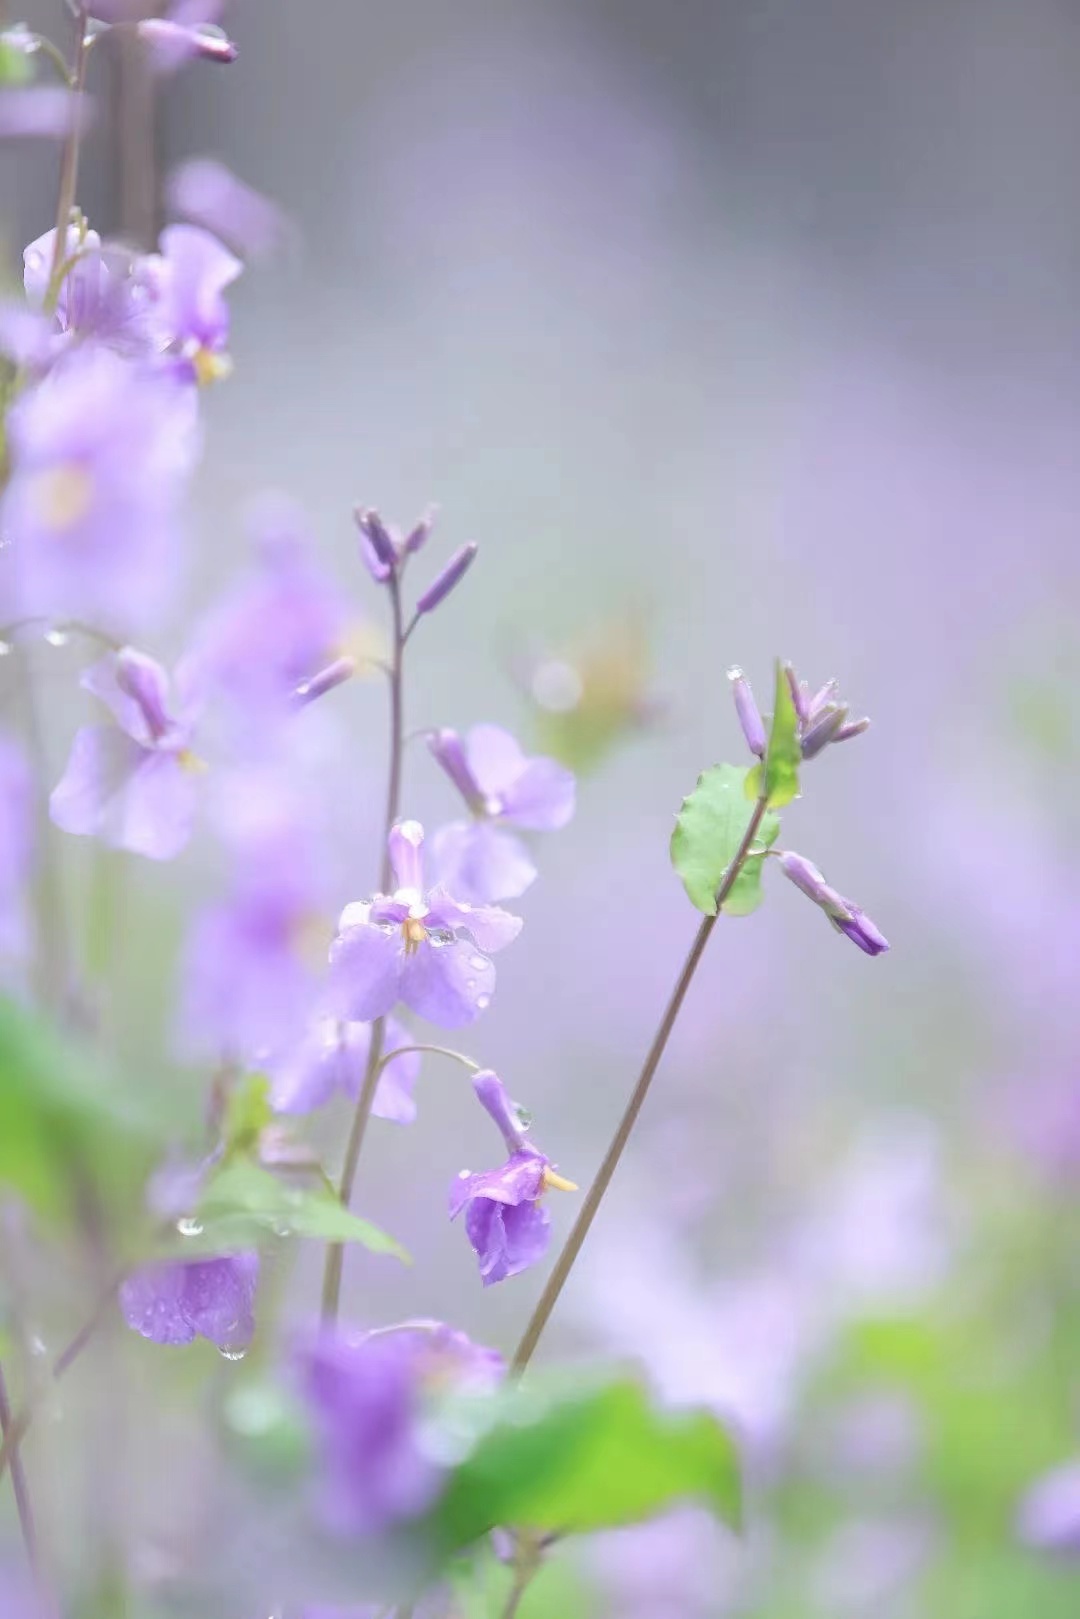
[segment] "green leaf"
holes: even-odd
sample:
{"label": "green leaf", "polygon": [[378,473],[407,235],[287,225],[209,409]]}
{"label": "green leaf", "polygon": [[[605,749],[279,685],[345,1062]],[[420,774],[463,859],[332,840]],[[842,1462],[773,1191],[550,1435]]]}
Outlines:
{"label": "green leaf", "polygon": [[29,55],[6,41],[0,41],[0,86],[7,88],[27,85],[33,78],[34,72]]}
{"label": "green leaf", "polygon": [[227,1158],[254,1152],[265,1129],[275,1117],[269,1099],[269,1081],[265,1076],[258,1074],[245,1075],[230,1092],[226,1106],[224,1126],[225,1154]]}
{"label": "green leaf", "polygon": [[[671,839],[671,858],[692,903],[708,916],[716,914],[716,893],[726,872],[739,849],[750,818],[747,802],[746,783],[750,771],[730,764],[721,764],[701,774],[695,789],[684,801]],[[761,902],[762,857],[748,858],[723,907],[725,914],[740,916],[750,914]],[[772,845],[779,833],[780,821],[774,814],[765,813],[757,839],[765,848]]]}
{"label": "green leaf", "polygon": [[31,1207],[49,1218],[74,1220],[84,1216],[88,1192],[106,1212],[120,1214],[139,1204],[146,1173],[163,1145],[163,1126],[151,1113],[145,1087],[139,1093],[125,1087],[118,1073],[92,1062],[83,1049],[68,1044],[52,1028],[15,1002],[0,997],[0,1183],[14,1189]]}
{"label": "green leaf", "polygon": [[483,1434],[455,1469],[426,1526],[437,1558],[442,1561],[498,1525],[547,1532],[587,1532],[646,1520],[683,1500],[696,1499],[711,1507],[718,1517],[737,1528],[741,1510],[740,1469],[734,1442],[718,1420],[704,1409],[669,1412],[659,1408],[640,1383],[622,1374],[610,1380],[509,1387],[491,1403],[493,1414]]}
{"label": "green leaf", "polygon": [[801,752],[798,731],[798,718],[789,684],[781,660],[776,661],[774,709],[764,763],[751,768],[746,781],[746,796],[756,800],[761,792],[763,771],[770,809],[781,809],[799,796],[799,771]]}
{"label": "green leaf", "polygon": [[389,1254],[409,1264],[409,1254],[390,1236],[345,1208],[325,1181],[311,1185],[292,1184],[253,1162],[238,1157],[229,1162],[210,1180],[195,1212],[195,1220],[201,1230],[183,1240],[183,1252],[214,1251],[255,1244],[268,1233],[283,1237],[292,1235],[332,1242],[358,1243],[375,1253]]}

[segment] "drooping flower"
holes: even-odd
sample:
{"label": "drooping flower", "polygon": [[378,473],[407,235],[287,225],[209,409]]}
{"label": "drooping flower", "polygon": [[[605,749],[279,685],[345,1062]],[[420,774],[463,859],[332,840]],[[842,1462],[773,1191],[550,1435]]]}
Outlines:
{"label": "drooping flower", "polygon": [[0,508],[0,522],[7,542],[3,563],[19,615],[83,618],[104,629],[125,631],[140,626],[160,610],[175,587],[177,572],[177,510],[185,478],[193,463],[197,439],[189,392],[165,377],[129,363],[100,344],[86,344],[21,396],[8,415],[12,474]]}
{"label": "drooping flower", "polygon": [[[371,1041],[371,1025],[319,1017],[298,1044],[270,1060],[267,1066],[271,1081],[270,1098],[276,1113],[305,1114],[325,1105],[337,1093],[354,1100],[358,1099],[366,1070]],[[372,1108],[373,1115],[398,1123],[412,1123],[417,1111],[413,1094],[420,1069],[420,1053],[409,1051],[387,1063],[381,1073]],[[409,1034],[393,1017],[386,1022],[383,1055],[409,1044]]]}
{"label": "drooping flower", "polygon": [[444,1479],[444,1466],[431,1439],[439,1396],[465,1391],[483,1392],[494,1387],[502,1371],[501,1357],[441,1323],[418,1321],[353,1339],[342,1333],[324,1333],[298,1354],[300,1388],[315,1428],[322,1466],[320,1500],[327,1525],[343,1535],[371,1534],[416,1517],[437,1497]]}
{"label": "drooping flower", "polygon": [[486,903],[520,896],[536,877],[536,869],[522,841],[505,828],[552,830],[566,826],[575,811],[575,779],[573,773],[553,759],[526,756],[514,738],[496,725],[477,725],[463,737],[449,728],[433,732],[428,739],[429,749],[465,799],[474,819],[452,823],[439,831],[432,843],[441,882],[470,903]]}
{"label": "drooping flower", "polygon": [[779,856],[781,868],[792,882],[822,909],[834,927],[849,938],[865,953],[874,957],[888,950],[890,945],[876,926],[860,907],[845,898],[827,884],[820,870],[804,857],[792,851],[784,851]]}
{"label": "drooping flower", "polygon": [[466,1234],[479,1259],[481,1279],[485,1287],[519,1273],[542,1259],[550,1239],[550,1216],[539,1200],[547,1189],[576,1190],[575,1185],[553,1171],[551,1161],[530,1142],[519,1110],[512,1103],[501,1080],[492,1070],[484,1070],[473,1076],[476,1095],[501,1132],[509,1154],[507,1162],[498,1169],[476,1173],[462,1171],[450,1188],[449,1208],[451,1220],[464,1210]]}
{"label": "drooping flower", "polygon": [[49,798],[52,822],[71,833],[98,837],[107,844],[159,860],[173,859],[189,842],[196,810],[198,779],[204,766],[191,747],[196,706],[192,694],[181,691],[179,709],[174,713],[170,707],[168,676],[158,662],[128,646],[87,670],[80,683],[109,707],[117,724],[84,727],[77,732],[65,773]]}
{"label": "drooping flower", "polygon": [[518,935],[522,920],[494,906],[476,906],[457,900],[439,886],[425,892],[422,856],[424,833],[418,822],[406,820],[393,827],[388,845],[396,883],[395,892],[345,907],[330,957],[329,1011],[347,1020],[366,1022],[388,1013],[399,1000],[429,1021],[450,1029],[474,1022],[490,1003],[495,983],[495,969],[487,953],[501,949]]}
{"label": "drooping flower", "polygon": [[254,1334],[254,1299],[259,1269],[258,1254],[245,1252],[205,1259],[168,1261],[141,1268],[127,1278],[120,1289],[120,1304],[126,1322],[133,1330],[159,1344],[185,1345],[202,1335],[225,1353],[242,1353]]}
{"label": "drooping flower", "polygon": [[161,232],[160,254],[144,261],[153,292],[153,322],[162,352],[174,357],[180,375],[204,384],[227,376],[231,368],[227,353],[229,312],[223,292],[241,273],[244,265],[213,234],[194,224],[173,224]]}

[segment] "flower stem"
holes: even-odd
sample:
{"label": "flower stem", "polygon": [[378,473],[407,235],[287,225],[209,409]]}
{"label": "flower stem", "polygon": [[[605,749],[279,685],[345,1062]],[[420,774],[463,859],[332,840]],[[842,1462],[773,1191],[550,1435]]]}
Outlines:
{"label": "flower stem", "polygon": [[381,1057],[379,1064],[380,1073],[397,1057],[411,1053],[428,1053],[443,1056],[463,1066],[474,1073],[479,1072],[480,1065],[461,1053],[444,1046],[432,1044],[412,1044],[397,1048]]}
{"label": "flower stem", "polygon": [[614,1175],[649,1090],[690,985],[721,912],[747,858],[767,808],[767,798],[758,798],[738,849],[716,893],[716,912],[703,918],[668,1003],[628,1103],[600,1167],[517,1348],[511,1364],[511,1370],[519,1375],[527,1367],[587,1236],[598,1209]]}
{"label": "flower stem", "polygon": [[[405,641],[399,577],[394,571],[387,582],[391,603],[393,630],[393,655],[390,673],[390,761],[378,891],[386,893],[391,883],[389,835],[399,814],[404,742],[403,669]],[[367,1064],[347,1143],[338,1196],[346,1209],[350,1203],[357,1167],[378,1085],[385,1034],[385,1017],[373,1021]],[[321,1314],[324,1325],[332,1326],[338,1318],[344,1258],[344,1244],[328,1244],[322,1289]]]}
{"label": "flower stem", "polygon": [[[62,281],[62,271],[66,255],[67,229],[77,190],[81,134],[81,116],[78,108],[64,143],[61,165],[52,266],[44,306],[50,312],[55,309]],[[73,92],[80,96],[84,93],[91,37],[89,30],[89,13],[85,5],[80,3],[76,19],[76,36],[74,64],[69,77]]]}
{"label": "flower stem", "polygon": [[[20,1528],[31,1572],[36,1582],[40,1582],[40,1569],[36,1526],[19,1439],[18,1435],[10,1439],[10,1465],[12,1486]],[[0,1366],[0,1432],[6,1447],[12,1433],[13,1415],[3,1370]]]}

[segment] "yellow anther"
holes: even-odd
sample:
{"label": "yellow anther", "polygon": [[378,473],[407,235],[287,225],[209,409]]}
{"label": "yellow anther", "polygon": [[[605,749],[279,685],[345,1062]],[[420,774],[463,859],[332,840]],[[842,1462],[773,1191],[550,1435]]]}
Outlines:
{"label": "yellow anther", "polygon": [[233,370],[233,362],[228,354],[216,351],[200,345],[191,356],[191,361],[198,384],[204,386],[229,379]]}
{"label": "yellow anther", "polygon": [[545,1166],[542,1179],[542,1190],[556,1190],[568,1192],[575,1192],[579,1189],[577,1184],[565,1178],[554,1171],[549,1166]]}
{"label": "yellow anther", "polygon": [[423,923],[417,918],[409,917],[402,924],[402,932],[404,937],[406,954],[414,954],[429,935]]}
{"label": "yellow anther", "polygon": [[63,532],[77,525],[87,514],[93,502],[94,484],[91,475],[77,464],[71,463],[41,473],[36,477],[33,487],[33,500],[42,521],[49,528],[57,532]]}
{"label": "yellow anther", "polygon": [[209,765],[203,758],[190,749],[182,749],[176,755],[177,761],[184,770],[192,774],[201,774],[209,771]]}

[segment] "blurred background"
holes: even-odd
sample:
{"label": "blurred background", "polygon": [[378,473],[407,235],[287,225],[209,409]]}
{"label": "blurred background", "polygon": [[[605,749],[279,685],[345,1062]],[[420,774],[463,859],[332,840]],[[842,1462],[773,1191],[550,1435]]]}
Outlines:
{"label": "blurred background", "polygon": [[[743,1434],[751,1477],[748,1537],[737,1543],[691,1511],[567,1554],[524,1612],[637,1619],[1052,1619],[1076,1614],[1080,1588],[1066,1553],[1080,1542],[1080,1266],[1075,1238],[1080,1147],[1080,817],[1077,812],[1078,400],[1080,13],[1062,0],[803,1],[401,0],[394,7],[236,0],[228,19],[240,60],[168,81],[157,116],[161,170],[210,153],[275,201],[287,222],[282,249],[232,291],[234,377],[210,398],[190,579],[156,650],[177,651],[196,611],[246,559],[248,503],[271,488],[302,504],[322,557],[375,624],[383,606],[358,562],[352,506],[373,505],[403,526],[436,501],[441,546],[480,541],[479,565],[409,650],[409,726],[498,721],[582,769],[577,819],[542,845],[521,939],[503,960],[493,1010],[459,1043],[502,1074],[565,1174],[586,1185],[602,1153],[696,925],[666,852],[674,814],[703,766],[743,755],[724,670],[741,662],[766,700],[773,655],[789,656],[813,688],[834,674],[871,733],[811,765],[782,835],[874,916],[893,952],[871,963],[779,880],[759,915],[719,926],[634,1142],[554,1321],[544,1352],[635,1357],[670,1397],[712,1402]],[[355,1204],[410,1246],[413,1270],[350,1253],[345,1313],[368,1326],[403,1313],[439,1316],[509,1350],[540,1288],[536,1272],[482,1294],[466,1241],[444,1218],[445,1185],[493,1147],[462,1076],[429,1064],[414,1127],[376,1126]],[[210,1347],[168,1353],[125,1338],[129,1447],[153,1485],[132,1508],[166,1614],[172,1573],[211,1544],[214,1458],[182,1413]],[[178,1061],[168,1028],[171,974],[193,885],[214,892],[216,854],[209,838],[179,868],[139,868],[109,954],[117,1037],[153,1086],[196,1097],[208,1074]],[[335,825],[334,905],[371,892],[385,771],[384,692],[374,684],[343,693],[316,776]],[[8,259],[52,223],[55,153],[2,159],[15,216]],[[89,144],[82,204],[104,230],[121,224],[109,124]],[[420,744],[407,760],[406,810],[434,824],[455,808]],[[67,653],[44,662],[58,769],[75,719]],[[279,1278],[288,1320],[315,1309],[318,1254]],[[346,1129],[344,1111],[320,1125],[331,1156]],[[28,21],[54,29],[61,6],[39,5]],[[552,1209],[561,1236],[575,1212],[566,1198]]]}

